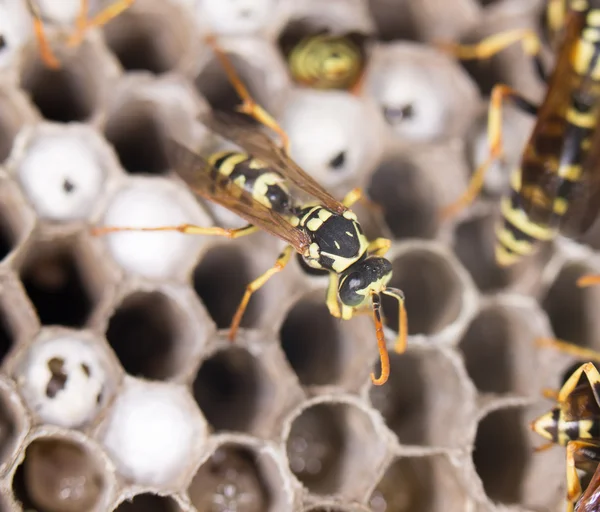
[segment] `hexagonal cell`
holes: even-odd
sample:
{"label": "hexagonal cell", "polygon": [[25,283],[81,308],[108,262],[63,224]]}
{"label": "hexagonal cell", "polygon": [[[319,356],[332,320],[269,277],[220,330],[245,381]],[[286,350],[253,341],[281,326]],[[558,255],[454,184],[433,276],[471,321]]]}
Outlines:
{"label": "hexagonal cell", "polygon": [[74,428],[79,428],[94,421],[100,412],[112,399],[121,379],[121,374],[113,357],[106,349],[104,341],[100,340],[86,332],[72,331],[64,329],[48,328],[41,332],[16,364],[13,376],[25,401],[39,422]]}
{"label": "hexagonal cell", "polygon": [[98,106],[102,94],[104,69],[104,64],[97,48],[85,42],[77,48],[76,54],[58,55],[61,60],[61,67],[57,69],[52,69],[43,64],[36,48],[31,50],[22,69],[20,80],[20,85],[29,95],[43,117],[51,121],[66,123],[76,121],[83,122],[89,120],[94,114]]}
{"label": "hexagonal cell", "polygon": [[24,95],[4,85],[0,89],[0,164],[4,163],[11,152],[16,137],[25,122],[30,121],[33,116],[29,108],[25,104],[25,99]]}
{"label": "hexagonal cell", "polygon": [[255,449],[241,445],[227,443],[219,446],[200,467],[191,482],[188,491],[192,504],[199,510],[235,510],[241,512],[274,512],[288,509],[291,500],[290,491],[282,483],[281,470],[266,450],[258,453]]}
{"label": "hexagonal cell", "polygon": [[15,333],[11,324],[10,318],[6,313],[4,303],[0,307],[0,365],[3,363],[6,357],[11,351],[15,342]]}
{"label": "hexagonal cell", "polygon": [[[249,262],[239,246],[234,242],[212,247],[202,257],[193,274],[193,286],[196,293],[203,303],[219,329],[224,329],[229,327],[246,289],[247,285],[257,276],[252,275]],[[253,294],[241,322],[241,327],[248,327],[256,324],[261,308],[264,289]]]}
{"label": "hexagonal cell", "polygon": [[524,491],[526,487],[524,483],[528,475],[528,469],[531,463],[531,459],[536,456],[533,451],[531,443],[531,437],[526,429],[527,422],[522,408],[510,407],[503,409],[498,409],[487,414],[479,423],[472,453],[473,462],[487,495],[492,501],[504,504],[517,504],[526,502],[528,498]]}
{"label": "hexagonal cell", "polygon": [[189,478],[189,472],[205,446],[207,431],[206,423],[192,399],[187,388],[161,383],[142,381],[126,377],[124,386],[112,406],[99,430],[100,439],[115,463],[120,474],[130,482],[141,485],[151,485],[163,488],[175,488]]}
{"label": "hexagonal cell", "polygon": [[295,475],[310,492],[321,495],[338,494],[343,495],[345,499],[363,500],[367,491],[374,483],[369,476],[375,475],[385,459],[388,448],[369,416],[357,404],[323,401],[320,403],[312,403],[294,419],[286,440],[287,452],[290,468]]}
{"label": "hexagonal cell", "polygon": [[372,321],[366,317],[355,317],[350,320],[341,322],[331,315],[323,299],[324,292],[320,290],[297,301],[287,313],[279,332],[282,348],[289,363],[296,373],[303,386],[347,385],[351,387],[360,382],[360,376],[367,377],[368,365],[364,363],[374,354],[375,344],[375,332]]}
{"label": "hexagonal cell", "polygon": [[2,261],[12,254],[13,250],[23,242],[28,236],[33,228],[35,220],[33,214],[25,205],[21,195],[15,184],[2,178],[0,181],[0,261]]}
{"label": "hexagonal cell", "polygon": [[[393,270],[393,276],[389,285],[401,289],[405,295],[409,334],[435,335],[454,323],[460,316],[464,307],[465,291],[466,284],[458,273],[456,264],[449,257],[423,246],[405,252],[392,260]],[[382,301],[387,325],[392,329],[397,330],[398,322],[398,303],[391,298],[384,296]]]}
{"label": "hexagonal cell", "polygon": [[131,7],[108,23],[103,30],[108,47],[116,56],[125,70],[132,71],[143,70],[158,74],[166,73],[173,70],[181,60],[191,44],[192,28],[190,22],[176,6],[163,2],[144,1],[134,3]]}
{"label": "hexagonal cell", "polygon": [[103,464],[88,447],[80,442],[61,436],[50,436],[34,439],[26,449],[23,462],[17,469],[13,479],[13,493],[24,509],[34,508],[42,512],[87,510],[91,512],[106,510],[109,492],[107,478]]}
{"label": "hexagonal cell", "polygon": [[132,98],[111,112],[106,124],[104,131],[107,141],[113,145],[122,166],[130,174],[151,174],[155,175],[166,174],[170,168],[165,148],[165,135],[162,121],[156,105],[148,101]]}
{"label": "hexagonal cell", "polygon": [[99,265],[82,239],[67,238],[48,242],[39,242],[29,247],[19,270],[19,275],[28,296],[37,312],[38,318],[43,325],[59,325],[73,327],[81,327],[85,325],[100,296],[101,291],[97,286],[105,285],[98,271]]}
{"label": "hexagonal cell", "polygon": [[16,392],[11,382],[10,384],[3,378],[0,382],[0,472],[4,472],[13,462],[15,456],[21,445],[29,427],[29,423],[27,419],[25,409],[21,403]]}
{"label": "hexagonal cell", "polygon": [[581,288],[577,287],[576,282],[579,277],[592,271],[583,263],[567,263],[561,270],[543,298],[542,306],[548,315],[555,337],[580,345],[593,348],[600,349],[600,317],[598,316],[597,305],[600,298],[600,287]]}
{"label": "hexagonal cell", "polygon": [[199,350],[197,339],[198,335],[190,324],[188,312],[184,311],[179,303],[180,299],[156,290],[152,291],[139,291],[125,297],[109,320],[106,335],[108,341],[127,373],[133,376],[149,379],[168,380],[180,375]]}
{"label": "hexagonal cell", "polygon": [[435,237],[439,228],[439,217],[438,212],[440,205],[431,184],[431,178],[409,155],[390,157],[383,161],[371,176],[367,189],[368,197],[383,209],[383,218],[395,239],[419,238],[430,239]]}
{"label": "hexagonal cell", "polygon": [[373,512],[383,512],[387,511],[402,512],[431,512],[453,510],[468,510],[468,496],[461,484],[456,469],[444,455],[434,455],[430,456],[399,458],[389,467],[369,499],[369,504]]}
{"label": "hexagonal cell", "polygon": [[[410,350],[402,355],[390,354],[391,371],[389,381],[383,386],[373,386],[369,393],[371,402],[376,409],[380,411],[389,427],[403,444],[428,445],[450,447],[460,447],[465,441],[465,424],[474,412],[474,398],[468,387],[467,380],[457,361],[444,353],[434,349]],[[447,396],[454,397],[452,401],[447,400]]]}
{"label": "hexagonal cell", "polygon": [[183,510],[173,498],[166,496],[162,496],[150,493],[136,495],[129,499],[121,502],[112,512],[183,512]]}
{"label": "hexagonal cell", "polygon": [[513,393],[525,396],[538,396],[539,386],[536,373],[531,371],[536,365],[536,354],[535,339],[548,336],[541,311],[529,306],[517,303],[512,304],[508,301],[487,303],[470,325],[459,344],[459,348],[463,353],[466,369],[472,381],[480,392],[495,393]]}

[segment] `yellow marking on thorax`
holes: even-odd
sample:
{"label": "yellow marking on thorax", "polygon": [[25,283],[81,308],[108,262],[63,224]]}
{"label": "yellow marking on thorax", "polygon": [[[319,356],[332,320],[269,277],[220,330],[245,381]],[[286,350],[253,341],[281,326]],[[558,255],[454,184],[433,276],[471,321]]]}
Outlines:
{"label": "yellow marking on thorax", "polygon": [[532,222],[522,209],[513,209],[509,198],[505,197],[501,202],[501,211],[504,217],[515,227],[536,240],[545,241],[551,240],[555,235],[554,230],[547,227]]}
{"label": "yellow marking on thorax", "polygon": [[[234,153],[229,156],[219,165],[218,169],[219,173],[225,176],[229,176],[233,171],[236,166],[241,163],[248,159],[248,155],[241,153]],[[230,152],[226,151],[218,152],[211,155],[208,160],[210,164],[214,166],[218,160],[222,158]]]}
{"label": "yellow marking on thorax", "polygon": [[340,273],[344,271],[361,258],[366,251],[369,244],[367,239],[363,234],[359,234],[359,248],[357,253],[355,256],[348,258],[341,257],[321,250],[321,254],[330,257],[333,261],[331,267],[335,272]]}
{"label": "yellow marking on thorax", "polygon": [[306,224],[306,228],[311,231],[314,232],[316,231],[322,226],[323,222],[321,219],[317,218],[311,218]]}

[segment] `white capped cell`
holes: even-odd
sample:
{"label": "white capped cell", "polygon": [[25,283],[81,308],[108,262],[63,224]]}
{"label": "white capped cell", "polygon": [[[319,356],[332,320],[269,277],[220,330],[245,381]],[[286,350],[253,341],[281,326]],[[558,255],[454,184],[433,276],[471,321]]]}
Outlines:
{"label": "white capped cell", "polygon": [[[129,231],[102,235],[113,257],[119,265],[129,272],[151,278],[165,278],[172,277],[188,262],[193,261],[200,236],[185,234],[175,231],[165,231],[149,232]],[[102,225],[121,227],[147,227],[151,228],[181,225],[199,220],[190,211],[185,208],[173,182],[153,177],[151,180],[135,180],[130,186],[124,187],[113,197],[106,210]],[[210,220],[203,215],[202,226],[210,226]]]}
{"label": "white capped cell", "polygon": [[108,384],[109,374],[106,361],[97,347],[84,338],[79,338],[74,335],[65,335],[42,342],[34,343],[18,369],[17,383],[25,401],[29,407],[43,422],[71,428],[78,427],[93,419],[101,406],[105,403],[109,390],[114,384]]}
{"label": "white capped cell", "polygon": [[16,53],[23,45],[32,34],[32,24],[29,13],[25,9],[24,3],[20,2],[0,2],[0,69],[9,66],[14,60]]}
{"label": "white capped cell", "polygon": [[102,441],[123,475],[142,485],[167,485],[194,461],[194,453],[204,442],[207,431],[206,425],[193,401],[186,390],[169,385],[145,382],[129,379],[126,388],[117,399],[103,429]]}
{"label": "white capped cell", "polygon": [[105,177],[105,172],[97,154],[85,138],[65,130],[65,133],[40,134],[29,143],[24,156],[17,167],[18,177],[25,194],[39,215],[44,218],[59,221],[77,220],[87,218],[102,190]]}
{"label": "white capped cell", "polygon": [[197,7],[197,17],[203,23],[207,23],[212,32],[231,35],[247,35],[255,33],[266,27],[273,18],[281,0],[200,0]]}

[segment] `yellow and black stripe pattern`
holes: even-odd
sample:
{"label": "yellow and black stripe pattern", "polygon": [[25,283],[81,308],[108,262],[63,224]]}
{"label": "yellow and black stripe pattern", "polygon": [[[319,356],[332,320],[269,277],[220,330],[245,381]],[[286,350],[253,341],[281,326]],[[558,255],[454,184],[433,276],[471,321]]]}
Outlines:
{"label": "yellow and black stripe pattern", "polygon": [[348,35],[333,35],[324,33],[304,37],[291,49],[287,57],[289,69],[294,81],[303,85],[318,89],[349,89],[356,84],[360,77],[365,63],[365,56],[362,46],[359,41]]}
{"label": "yellow and black stripe pattern", "polygon": [[[584,166],[597,129],[600,100],[600,1],[572,0],[567,5],[570,11],[566,23],[564,40],[558,50],[557,61],[544,102],[539,109],[536,124],[521,161],[520,168],[515,169],[511,178],[511,194],[502,200],[501,209],[503,220],[497,229],[496,261],[502,266],[510,265],[534,251],[536,241],[547,241],[555,237],[568,210],[575,187],[585,172],[592,172]],[[524,202],[529,205],[527,214],[523,207]]]}

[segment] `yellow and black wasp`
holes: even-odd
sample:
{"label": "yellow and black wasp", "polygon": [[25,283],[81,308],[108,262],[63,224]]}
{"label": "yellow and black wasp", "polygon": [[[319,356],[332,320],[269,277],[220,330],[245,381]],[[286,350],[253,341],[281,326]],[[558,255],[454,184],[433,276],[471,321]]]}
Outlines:
{"label": "yellow and black wasp", "polygon": [[[538,242],[550,241],[559,233],[573,237],[585,233],[597,217],[600,204],[600,131],[598,125],[600,102],[600,0],[550,0],[547,10],[551,33],[556,34],[556,61],[548,82],[547,92],[540,106],[535,105],[504,84],[496,85],[492,90],[488,119],[489,156],[476,170],[467,191],[457,202],[445,208],[442,215],[450,216],[470,203],[478,194],[482,186],[485,173],[490,166],[502,153],[502,136],[501,107],[504,100],[509,100],[522,110],[536,116],[535,125],[522,155],[520,166],[512,171],[510,193],[501,199],[502,223],[497,227],[496,262],[502,266],[508,266],[533,253]],[[462,59],[480,59],[489,57],[517,41],[521,41],[527,53],[535,58],[538,69],[542,68],[539,58],[540,41],[532,30],[515,30],[495,35],[474,46],[451,45],[450,50]]]}
{"label": "yellow and black wasp", "polygon": [[[81,0],[81,5],[80,12],[77,18],[75,31],[67,40],[67,46],[74,47],[81,43],[86,31],[93,27],[99,27],[104,25],[130,7],[136,0],[114,0],[91,18],[89,15],[89,0]],[[35,0],[25,0],[27,8],[32,16],[34,25],[34,31],[38,44],[43,62],[50,68],[56,69],[60,67],[60,63],[53,51],[45,34],[43,16],[40,8]]]}
{"label": "yellow and black wasp", "polygon": [[[280,40],[280,46],[286,60],[291,77],[298,84],[317,89],[337,89],[348,90],[355,94],[359,92],[366,62],[366,47],[367,35],[356,31],[341,32],[337,33],[327,28],[311,31],[298,21]],[[297,37],[298,32],[306,34]]]}
{"label": "yellow and black wasp", "polygon": [[[286,266],[295,250],[309,267],[330,272],[326,301],[330,313],[337,318],[350,319],[356,311],[372,310],[381,362],[381,375],[378,379],[371,373],[373,384],[380,385],[386,383],[389,373],[389,362],[383,330],[381,303],[382,293],[398,300],[400,324],[395,349],[402,353],[406,348],[407,322],[402,291],[386,286],[392,276],[392,265],[384,256],[390,246],[389,240],[381,238],[369,242],[350,206],[362,197],[359,189],[352,190],[340,204],[289,157],[287,136],[274,119],[253,100],[227,57],[211,37],[209,42],[220,60],[229,79],[242,99],[241,112],[254,118],[280,135],[282,147],[248,120],[243,120],[240,115],[214,112],[201,116],[201,121],[217,134],[239,146],[244,152],[228,151],[216,153],[205,159],[174,140],[169,140],[169,152],[173,168],[193,192],[230,210],[250,223],[239,229],[186,225],[149,228],[98,227],[93,231],[97,234],[129,230],[141,231],[176,230],[185,233],[223,236],[236,239],[262,229],[288,243],[272,268],[249,284],[231,323],[229,338],[234,340],[243,315],[251,296],[275,274]],[[301,200],[295,190],[310,196],[311,200]]]}

